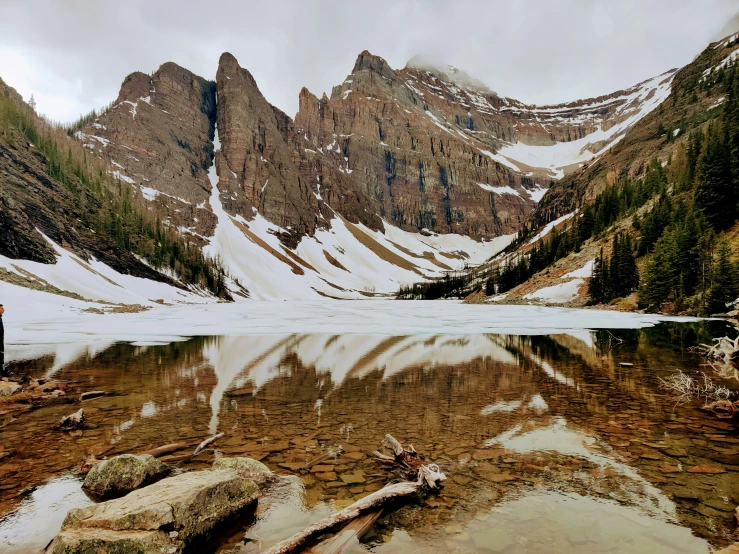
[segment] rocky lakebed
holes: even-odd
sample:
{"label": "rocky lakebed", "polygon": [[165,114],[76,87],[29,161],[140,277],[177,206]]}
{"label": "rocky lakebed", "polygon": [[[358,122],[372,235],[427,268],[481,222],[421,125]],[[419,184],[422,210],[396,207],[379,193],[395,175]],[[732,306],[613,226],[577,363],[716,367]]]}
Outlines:
{"label": "rocky lakebed", "polygon": [[[306,528],[404,478],[403,472],[378,462],[375,455],[387,433],[417,452],[447,476],[440,490],[386,504],[343,552],[663,552],[708,553],[732,545],[737,537],[736,509],[739,504],[739,437],[736,418],[720,418],[701,409],[701,400],[679,401],[661,383],[677,372],[709,378],[734,392],[739,388],[734,365],[711,365],[687,348],[730,331],[723,322],[663,323],[649,328],[593,331],[575,330],[539,335],[470,334],[422,335],[305,334],[201,337],[144,346],[124,342],[37,355],[15,361],[0,404],[0,551],[5,552],[102,552],[153,552],[262,553]],[[60,430],[61,419],[81,411],[83,419]],[[306,552],[334,551],[319,543]]]}

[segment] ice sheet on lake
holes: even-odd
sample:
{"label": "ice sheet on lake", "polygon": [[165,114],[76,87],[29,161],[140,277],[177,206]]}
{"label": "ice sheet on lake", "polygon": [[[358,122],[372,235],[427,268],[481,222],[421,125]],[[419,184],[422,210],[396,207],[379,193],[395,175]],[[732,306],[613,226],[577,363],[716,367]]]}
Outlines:
{"label": "ice sheet on lake", "polygon": [[697,321],[693,318],[554,307],[503,305],[471,305],[456,301],[406,301],[384,300],[349,301],[272,301],[191,305],[156,306],[147,311],[136,313],[106,314],[25,311],[22,306],[15,306],[12,298],[6,303],[5,328],[7,345],[15,346],[78,342],[91,343],[103,340],[114,340],[144,343],[159,342],[178,337],[229,335],[283,335],[307,333],[380,335],[384,336],[431,335],[464,335],[493,333],[511,335],[544,335],[591,329],[629,329],[650,327],[661,321]]}

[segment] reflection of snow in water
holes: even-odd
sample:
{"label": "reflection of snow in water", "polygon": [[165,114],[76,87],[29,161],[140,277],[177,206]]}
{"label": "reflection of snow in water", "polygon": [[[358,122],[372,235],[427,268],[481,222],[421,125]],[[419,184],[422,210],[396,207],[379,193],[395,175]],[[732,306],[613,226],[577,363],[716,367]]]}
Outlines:
{"label": "reflection of snow in water", "polygon": [[[553,417],[550,425],[519,434],[523,428],[520,424],[488,441],[484,447],[499,446],[508,450],[524,454],[534,452],[552,452],[587,460],[602,468],[608,468],[629,479],[640,487],[626,490],[634,504],[639,505],[650,514],[663,516],[673,521],[676,516],[676,506],[663,492],[640,476],[636,470],[612,457],[593,451],[592,447],[596,445],[596,439],[581,432],[568,428],[566,420],[561,416]],[[651,499],[651,503],[643,502],[645,496]]]}
{"label": "reflection of snow in water", "polygon": [[112,345],[116,341],[108,340],[104,340],[89,344],[73,342],[69,343],[61,343],[53,345],[53,349],[55,358],[53,366],[47,371],[47,377],[52,377],[61,369],[67,365],[85,357],[92,358]]}
{"label": "reflection of snow in water", "polygon": [[141,411],[141,417],[144,418],[155,416],[158,411],[156,405],[153,401],[148,401],[142,406]]}
{"label": "reflection of snow in water", "polygon": [[710,548],[706,541],[692,535],[690,529],[654,519],[632,508],[609,501],[558,492],[537,492],[501,502],[482,521],[471,521],[465,529],[476,546],[487,544],[496,544],[504,549],[517,543],[526,546],[525,551],[533,553],[567,552],[573,554],[586,554],[605,551],[625,554],[634,552],[707,554]]}
{"label": "reflection of snow in water", "polygon": [[[225,392],[230,388],[243,386],[248,382],[253,383],[256,390],[285,371],[281,363],[288,355],[296,354],[303,366],[315,368],[318,373],[328,375],[335,386],[339,386],[349,375],[359,377],[381,370],[385,379],[412,367],[430,368],[465,363],[477,358],[490,359],[509,364],[517,364],[516,357],[502,346],[500,337],[484,335],[463,336],[445,335],[434,336],[418,335],[399,337],[390,337],[379,335],[295,335],[286,337],[279,336],[241,336],[217,337],[207,343],[203,350],[204,357],[213,368],[218,381],[210,396],[212,414],[208,432],[215,433],[218,427],[220,408]],[[317,409],[320,418],[320,404]]]}
{"label": "reflection of snow in water", "polygon": [[204,346],[203,355],[213,368],[218,382],[211,393],[210,402],[212,413],[208,431],[215,433],[218,426],[220,407],[225,392],[240,374],[245,373],[258,386],[275,377],[279,371],[279,364],[284,354],[283,343],[288,343],[292,340],[283,336],[239,337],[228,336],[215,338]]}
{"label": "reflection of snow in water", "polygon": [[269,494],[262,497],[257,505],[256,521],[246,532],[245,537],[254,541],[261,541],[269,537],[269,542],[263,542],[259,545],[264,549],[290,536],[321,519],[330,515],[334,510],[329,503],[320,502],[313,506],[306,505],[306,492],[303,484],[299,477],[291,475],[281,477],[280,481],[272,487]]}
{"label": "reflection of snow in water", "polygon": [[564,375],[553,368],[548,362],[533,354],[527,354],[527,357],[535,363],[550,377],[560,383],[574,388],[578,388],[574,380]]}
{"label": "reflection of snow in water", "polygon": [[530,401],[527,406],[532,409],[539,414],[544,412],[548,410],[548,405],[540,394],[535,394]]}
{"label": "reflection of snow in water", "polygon": [[5,554],[40,552],[59,529],[69,509],[93,504],[81,490],[79,477],[68,475],[53,479],[35,489],[21,504],[19,508],[6,516],[0,518],[0,550]]}
{"label": "reflection of snow in water", "polygon": [[514,401],[499,401],[494,404],[483,407],[481,411],[481,415],[485,416],[500,412],[512,412],[523,407],[530,409],[539,415],[548,409],[548,405],[540,394],[535,394],[529,402],[524,404],[525,401],[518,400]]}

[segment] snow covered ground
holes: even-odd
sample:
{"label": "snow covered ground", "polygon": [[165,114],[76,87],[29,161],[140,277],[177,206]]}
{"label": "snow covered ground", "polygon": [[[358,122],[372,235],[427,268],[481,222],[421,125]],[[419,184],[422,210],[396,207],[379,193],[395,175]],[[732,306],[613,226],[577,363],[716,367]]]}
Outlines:
{"label": "snow covered ground", "polygon": [[523,299],[534,299],[554,303],[567,303],[577,298],[581,286],[585,283],[584,278],[591,278],[595,259],[589,261],[582,267],[559,277],[566,282],[542,288],[534,292],[526,294]]}
{"label": "snow covered ground", "polygon": [[[185,290],[163,283],[119,273],[103,263],[94,259],[86,261],[71,253],[44,236],[57,254],[56,264],[46,264],[25,260],[18,260],[0,256],[0,269],[5,270],[14,279],[31,284],[36,289],[15,285],[0,279],[0,301],[7,309],[19,311],[30,317],[46,317],[50,314],[63,313],[69,309],[80,310],[91,308],[102,308],[107,304],[137,304],[151,306],[161,300],[167,303],[195,303],[212,302],[213,298],[201,293]],[[43,291],[56,289],[71,294],[66,296]]]}

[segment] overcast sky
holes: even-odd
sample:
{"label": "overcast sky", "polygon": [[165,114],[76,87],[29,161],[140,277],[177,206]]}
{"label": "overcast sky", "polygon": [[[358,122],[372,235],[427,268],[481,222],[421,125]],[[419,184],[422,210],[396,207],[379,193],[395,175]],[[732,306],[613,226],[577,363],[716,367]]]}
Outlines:
{"label": "overcast sky", "polygon": [[136,70],[150,72],[166,61],[175,62],[204,77],[214,79],[220,53],[228,50],[253,74],[267,99],[291,115],[295,115],[299,91],[304,85],[320,97],[350,73],[358,52],[366,49],[386,59],[396,69],[417,53],[460,67],[499,93],[532,103],[552,103],[600,95],[624,88],[675,67],[685,65],[730,25],[736,25],[737,0],[362,0],[207,0],[0,0],[0,76],[28,99],[33,92],[38,110],[56,120],[71,121],[82,113],[114,101],[124,76]]}

